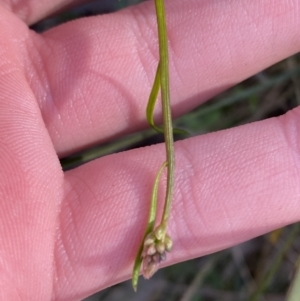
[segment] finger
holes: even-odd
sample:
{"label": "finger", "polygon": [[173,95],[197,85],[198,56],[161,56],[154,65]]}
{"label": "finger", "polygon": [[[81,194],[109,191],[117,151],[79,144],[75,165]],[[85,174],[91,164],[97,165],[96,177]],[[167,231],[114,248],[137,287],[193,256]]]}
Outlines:
{"label": "finger", "polygon": [[[145,126],[145,117],[146,103],[154,77],[157,64],[157,40],[155,16],[153,1],[148,1],[141,5],[113,14],[99,17],[87,18],[66,24],[44,34],[43,37],[33,36],[33,42],[29,48],[29,52],[36,62],[28,67],[32,80],[32,88],[41,104],[43,116],[56,150],[61,156],[100,141],[104,141],[116,136],[133,131]],[[209,1],[174,0],[166,1],[170,50],[171,95],[175,115],[186,112],[210,97],[266,67],[298,51],[300,47],[298,29],[300,25],[299,12],[300,8],[296,1],[283,2],[279,0],[273,1]],[[156,116],[160,115],[159,107]]]}
{"label": "finger", "polygon": [[[299,155],[299,109],[284,116],[224,131],[193,138],[176,143],[176,183],[170,221],[168,230],[174,240],[174,247],[167,260],[167,265],[221,250],[272,230],[300,220]],[[57,241],[55,257],[56,258],[55,293],[56,300],[70,300],[82,298],[98,290],[129,278],[135,257],[146,226],[151,191],[155,175],[164,159],[164,149],[163,144],[105,157],[66,173],[66,198],[63,204],[60,219],[60,234]],[[160,183],[159,198],[160,212],[162,207],[164,184]]]}
{"label": "finger", "polygon": [[88,0],[51,0],[53,1],[41,0],[37,1],[31,0],[22,1],[6,0],[0,0],[0,5],[1,5],[15,14],[22,20],[27,24],[30,25],[50,15],[52,15],[67,8],[75,5],[81,3],[88,2]]}
{"label": "finger", "polygon": [[[0,83],[0,196],[1,203],[0,210],[0,235],[1,239],[0,250],[1,257],[0,262],[0,281],[1,285],[0,300],[48,300],[52,292],[53,258],[53,251],[55,240],[56,220],[62,195],[63,174],[56,154],[44,124],[38,105],[26,78],[23,74],[21,65],[14,45],[18,43],[2,25],[5,21],[0,16],[0,50],[1,54]],[[24,26],[18,27],[19,23],[10,22],[11,30],[15,25],[21,31]],[[19,51],[23,50],[21,46]]]}

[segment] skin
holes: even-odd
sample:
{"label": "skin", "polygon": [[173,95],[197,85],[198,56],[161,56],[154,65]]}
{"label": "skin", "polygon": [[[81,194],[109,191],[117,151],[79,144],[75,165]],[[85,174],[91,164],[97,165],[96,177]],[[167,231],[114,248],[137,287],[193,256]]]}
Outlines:
{"label": "skin", "polygon": [[[79,300],[96,291],[129,278],[135,256],[145,228],[151,191],[155,175],[165,157],[164,144],[104,157],[63,174],[58,158],[93,144],[111,140],[121,135],[146,127],[145,109],[158,61],[154,2],[150,1],[119,13],[79,20],[65,24],[39,35],[29,30],[27,26],[71,1],[18,1],[1,0],[0,5],[0,200],[0,268],[0,300]],[[299,108],[282,116],[224,131],[180,141],[175,144],[176,158],[176,176],[169,230],[174,242],[174,248],[167,261],[168,265],[226,248],[277,228],[300,220]],[[265,68],[299,51],[300,6],[297,0],[248,1],[166,0],[169,33],[171,97],[174,116],[181,114],[205,101],[210,97]],[[162,117],[158,106],[155,117]]]}

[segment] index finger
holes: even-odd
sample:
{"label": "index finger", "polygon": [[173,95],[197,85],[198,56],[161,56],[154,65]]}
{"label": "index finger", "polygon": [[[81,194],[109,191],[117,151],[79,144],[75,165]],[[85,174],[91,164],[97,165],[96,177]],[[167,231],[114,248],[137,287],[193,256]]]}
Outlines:
{"label": "index finger", "polygon": [[74,5],[85,2],[88,2],[88,0],[51,0],[53,1],[41,0],[37,1],[33,0],[22,1],[6,0],[0,0],[0,4],[17,15],[19,18],[29,25],[30,25],[50,15],[67,8],[69,6]]}
{"label": "index finger", "polygon": [[[47,32],[40,37],[34,36],[33,50],[43,65],[33,64],[32,73],[37,80],[32,80],[32,88],[40,102],[45,123],[58,154],[63,155],[98,142],[103,142],[116,136],[138,130],[146,126],[145,113],[147,100],[154,77],[158,59],[156,22],[153,1],[149,1],[137,6],[109,15],[82,19],[65,24]],[[195,107],[208,98],[244,79],[264,68],[300,50],[299,33],[300,19],[296,17],[300,10],[295,1],[283,2],[279,0],[263,2],[259,1],[211,1],[174,0],[166,2],[170,55],[171,99],[175,116]],[[160,116],[160,111],[157,107],[156,116]]]}
{"label": "index finger", "polygon": [[[172,264],[221,250],[280,227],[300,220],[299,155],[299,108],[283,116],[223,131],[191,138],[176,143],[176,176],[174,196],[168,231],[174,242],[174,247],[167,260],[166,265]],[[141,148],[101,158],[65,173],[65,197],[62,203],[60,214],[60,228],[55,250],[55,297],[59,300],[70,300],[82,298],[98,290],[129,278],[131,274],[134,260],[145,230],[153,181],[158,168],[164,160],[165,152],[163,144],[145,148]],[[161,213],[163,194],[165,186],[163,180],[160,184],[158,207]]]}

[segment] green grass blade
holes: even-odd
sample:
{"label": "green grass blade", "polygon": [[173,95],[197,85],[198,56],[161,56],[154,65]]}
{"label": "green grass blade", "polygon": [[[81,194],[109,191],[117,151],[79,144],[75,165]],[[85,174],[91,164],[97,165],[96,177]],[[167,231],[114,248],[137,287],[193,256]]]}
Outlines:
{"label": "green grass blade", "polygon": [[146,114],[147,120],[150,126],[155,130],[160,133],[163,133],[163,129],[160,128],[155,125],[154,120],[153,118],[155,105],[157,100],[160,87],[160,77],[161,69],[160,64],[159,62],[157,69],[154,82],[152,88],[149,98],[146,110]]}
{"label": "green grass blade", "polygon": [[135,292],[137,290],[138,280],[142,263],[142,259],[141,255],[143,250],[144,240],[147,235],[154,230],[156,215],[157,201],[158,193],[158,189],[159,183],[162,173],[164,169],[167,165],[167,161],[162,164],[156,176],[151,196],[151,202],[150,209],[147,226],[143,239],[138,251],[135,261],[132,276],[132,285]]}
{"label": "green grass blade", "polygon": [[[160,64],[159,62],[157,69],[154,82],[152,88],[149,98],[146,110],[146,113],[147,121],[152,128],[157,132],[163,134],[164,134],[164,130],[163,127],[162,127],[155,125],[153,115],[154,117],[154,111],[156,102],[158,97],[160,86],[160,80],[161,80],[160,76],[161,70]],[[174,127],[173,132],[175,134],[189,135],[190,134],[186,131],[181,129],[175,128]]]}

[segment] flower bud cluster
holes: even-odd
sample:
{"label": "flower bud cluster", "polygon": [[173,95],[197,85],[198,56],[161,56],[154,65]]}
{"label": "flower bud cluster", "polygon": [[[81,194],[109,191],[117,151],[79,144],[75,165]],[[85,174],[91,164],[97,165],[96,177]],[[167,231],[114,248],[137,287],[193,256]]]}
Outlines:
{"label": "flower bud cluster", "polygon": [[171,238],[166,232],[166,227],[163,225],[159,225],[155,230],[151,232],[145,237],[144,242],[143,253],[142,251],[143,266],[142,270],[144,278],[149,279],[157,270],[160,263],[166,260],[166,252],[170,252],[172,248],[173,243]]}

